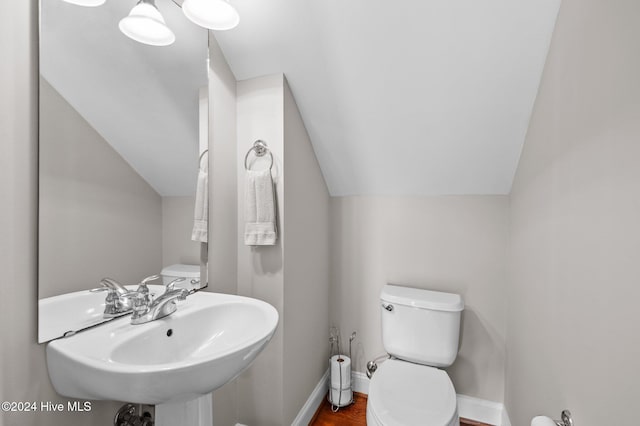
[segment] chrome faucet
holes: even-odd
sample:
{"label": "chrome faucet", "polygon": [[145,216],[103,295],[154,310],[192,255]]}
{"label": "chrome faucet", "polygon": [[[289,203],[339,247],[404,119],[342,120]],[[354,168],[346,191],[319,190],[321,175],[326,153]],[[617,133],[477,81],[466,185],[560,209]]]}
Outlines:
{"label": "chrome faucet", "polygon": [[159,275],[153,275],[145,278],[140,282],[136,292],[144,296],[144,305],[146,306],[150,305],[152,301],[152,297],[149,290],[147,286],[149,282],[151,282],[159,279],[162,277]]}
{"label": "chrome faucet", "polygon": [[160,275],[153,275],[143,279],[135,291],[129,290],[117,281],[111,278],[104,278],[100,281],[101,287],[90,290],[91,292],[106,291],[108,292],[105,302],[104,318],[111,318],[123,315],[132,312],[131,324],[141,324],[165,317],[171,314],[177,310],[175,300],[185,300],[189,292],[187,289],[175,289],[175,284],[185,280],[185,278],[178,278],[174,280],[166,286],[166,291],[160,296],[154,300],[147,286],[149,282],[160,279]]}
{"label": "chrome faucet", "polygon": [[115,290],[119,295],[122,295],[127,293],[131,290],[126,289],[124,286],[115,280],[111,278],[106,277],[101,279],[100,284],[104,287]]}
{"label": "chrome faucet", "polygon": [[126,297],[131,291],[125,288],[122,284],[111,278],[105,277],[100,282],[101,287],[90,290],[92,292],[107,291],[107,295],[105,299],[105,307],[103,315],[104,318],[114,318],[129,313],[132,309],[132,304],[131,299]]}
{"label": "chrome faucet", "polygon": [[147,305],[144,304],[144,296],[139,293],[135,298],[132,318],[131,319],[131,324],[141,324],[149,322],[168,316],[177,310],[175,299],[184,301],[190,292],[186,289],[167,289],[167,291]]}

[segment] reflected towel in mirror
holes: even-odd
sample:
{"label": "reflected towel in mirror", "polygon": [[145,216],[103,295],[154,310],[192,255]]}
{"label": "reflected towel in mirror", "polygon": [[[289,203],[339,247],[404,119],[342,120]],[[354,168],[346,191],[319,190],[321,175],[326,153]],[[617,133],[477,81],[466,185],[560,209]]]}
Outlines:
{"label": "reflected towel in mirror", "polygon": [[194,223],[192,234],[192,240],[205,243],[208,242],[208,160],[201,162],[198,174],[195,202]]}

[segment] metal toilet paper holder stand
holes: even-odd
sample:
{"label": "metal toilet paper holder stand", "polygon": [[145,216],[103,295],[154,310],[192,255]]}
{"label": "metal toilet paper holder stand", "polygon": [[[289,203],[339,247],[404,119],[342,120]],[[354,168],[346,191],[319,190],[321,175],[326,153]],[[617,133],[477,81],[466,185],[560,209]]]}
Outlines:
{"label": "metal toilet paper holder stand", "polygon": [[[327,399],[331,405],[331,411],[336,412],[341,408],[351,405],[354,401],[353,394],[353,384],[352,380],[349,381],[350,385],[346,388],[342,388],[342,379],[338,390],[339,394],[339,399],[335,405],[331,394],[332,393],[331,374],[329,376],[329,391],[327,397]],[[331,328],[330,338],[329,371],[331,372],[331,360],[334,355],[340,356],[340,333],[338,328]],[[351,400],[342,406],[341,395],[344,390],[351,390]],[[354,330],[349,339],[349,358],[352,362],[352,341],[356,338],[356,333]],[[336,348],[336,353],[334,354],[334,343]]]}

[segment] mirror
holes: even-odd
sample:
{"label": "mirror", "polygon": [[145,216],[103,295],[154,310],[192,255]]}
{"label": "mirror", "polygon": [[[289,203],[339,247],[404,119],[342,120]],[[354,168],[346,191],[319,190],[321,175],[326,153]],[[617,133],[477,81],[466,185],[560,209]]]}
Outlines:
{"label": "mirror", "polygon": [[[179,264],[193,265],[191,269],[205,271],[207,244],[192,240],[196,186],[200,161],[206,167],[207,131],[207,31],[186,20],[178,4],[170,0],[157,0],[156,5],[176,37],[175,43],[165,47],[150,46],[133,41],[120,32],[118,24],[137,2],[131,1],[109,1],[98,7],[86,7],[59,0],[40,0],[39,185],[39,343],[103,321],[101,308],[86,308],[70,317],[85,315],[79,325],[61,323],[60,314],[47,307],[49,301],[71,294],[85,295],[106,276],[125,284],[134,285],[146,276],[158,274],[167,266]],[[191,286],[206,287],[206,278],[185,280]],[[103,301],[106,293],[92,293]]]}

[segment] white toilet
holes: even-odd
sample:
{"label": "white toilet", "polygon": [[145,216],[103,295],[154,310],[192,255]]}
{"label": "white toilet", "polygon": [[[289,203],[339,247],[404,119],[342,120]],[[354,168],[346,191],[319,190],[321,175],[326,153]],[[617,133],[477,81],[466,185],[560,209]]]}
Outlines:
{"label": "white toilet", "polygon": [[391,285],[385,285],[381,293],[382,337],[385,350],[393,357],[379,365],[370,382],[366,417],[368,426],[459,426],[459,421],[455,389],[447,373],[439,368],[450,366],[457,357],[461,312],[464,308],[464,303],[460,295]]}

